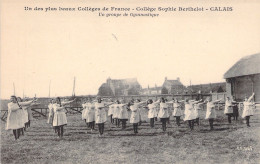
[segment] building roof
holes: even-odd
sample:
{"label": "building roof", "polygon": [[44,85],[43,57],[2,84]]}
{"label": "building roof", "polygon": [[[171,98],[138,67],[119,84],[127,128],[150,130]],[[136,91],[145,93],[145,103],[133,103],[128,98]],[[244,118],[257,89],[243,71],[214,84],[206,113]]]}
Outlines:
{"label": "building roof", "polygon": [[251,55],[244,57],[241,59],[230,68],[224,75],[224,77],[225,79],[235,77],[249,75],[255,74],[259,74],[260,72],[260,53],[252,55]]}
{"label": "building roof", "polygon": [[166,81],[172,85],[184,85],[178,80],[168,80]]}

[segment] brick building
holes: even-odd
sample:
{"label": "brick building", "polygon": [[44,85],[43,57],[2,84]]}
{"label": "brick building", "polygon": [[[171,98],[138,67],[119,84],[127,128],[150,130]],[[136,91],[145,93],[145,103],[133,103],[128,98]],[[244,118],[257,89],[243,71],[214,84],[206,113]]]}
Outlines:
{"label": "brick building", "polygon": [[103,96],[121,96],[126,95],[124,96],[131,95],[139,95],[141,91],[142,87],[141,86],[137,80],[136,78],[122,79],[114,79],[108,78],[106,82],[101,85],[98,92],[98,95]]}

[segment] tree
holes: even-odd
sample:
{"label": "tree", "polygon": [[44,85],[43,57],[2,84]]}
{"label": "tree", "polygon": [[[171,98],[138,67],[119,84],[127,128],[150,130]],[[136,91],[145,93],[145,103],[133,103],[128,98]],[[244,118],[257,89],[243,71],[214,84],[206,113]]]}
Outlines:
{"label": "tree", "polygon": [[168,92],[167,88],[163,87],[161,91],[161,94],[168,94]]}
{"label": "tree", "polygon": [[104,84],[102,84],[99,89],[98,95],[101,96],[113,96],[114,95],[112,90],[108,85]]}

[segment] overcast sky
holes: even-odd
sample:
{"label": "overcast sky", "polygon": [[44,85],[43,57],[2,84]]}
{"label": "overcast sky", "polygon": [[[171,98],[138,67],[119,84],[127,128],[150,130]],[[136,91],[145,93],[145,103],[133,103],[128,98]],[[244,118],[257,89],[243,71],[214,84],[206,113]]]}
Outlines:
{"label": "overcast sky", "polygon": [[[68,13],[62,12],[51,13],[37,12],[26,12],[22,10],[25,4],[9,3],[2,3],[1,14],[1,98],[7,98],[13,94],[13,83],[15,83],[17,96],[27,95],[31,97],[35,94],[39,97],[48,96],[50,79],[51,81],[51,96],[63,96],[72,94],[73,77],[76,76],[76,95],[97,94],[99,86],[109,77],[113,79],[130,78],[136,77],[144,89],[148,86],[162,85],[164,78],[173,79],[179,78],[184,85],[197,84],[220,82],[224,82],[223,74],[242,57],[260,52],[260,2],[252,3],[233,3],[234,12],[182,12],[165,14],[161,13],[159,18],[104,18],[98,17],[97,13],[81,12]],[[71,4],[53,4],[53,6],[84,6],[84,4],[69,3]],[[118,3],[114,6],[131,6]],[[94,7],[104,7],[100,4],[93,4]],[[38,6],[50,6],[47,4],[38,4]],[[203,6],[213,6],[217,4],[206,4]],[[160,6],[173,6],[166,3]],[[197,6],[188,3],[184,6]],[[133,2],[131,7],[137,7]]]}

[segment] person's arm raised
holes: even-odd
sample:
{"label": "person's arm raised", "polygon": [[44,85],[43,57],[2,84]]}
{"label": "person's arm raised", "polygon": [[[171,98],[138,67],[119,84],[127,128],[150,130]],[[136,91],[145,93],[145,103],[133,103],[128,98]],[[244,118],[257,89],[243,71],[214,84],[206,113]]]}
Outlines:
{"label": "person's arm raised", "polygon": [[252,100],[255,94],[254,92],[249,98],[248,101],[249,102]]}
{"label": "person's arm raised", "polygon": [[61,102],[61,105],[66,105],[71,103],[75,101],[76,99],[69,101]]}

